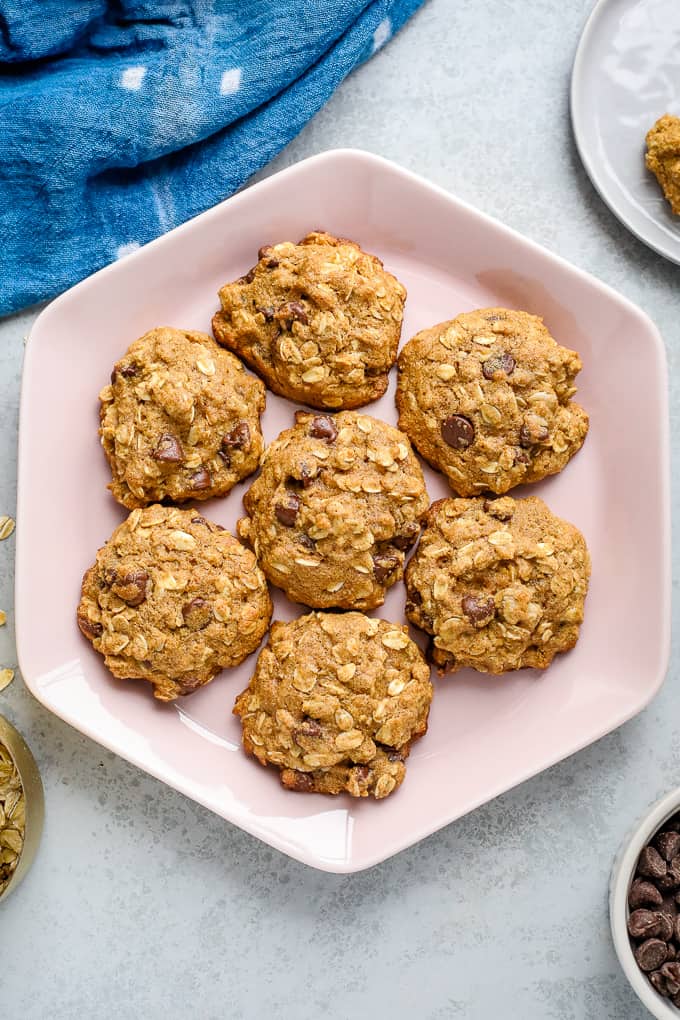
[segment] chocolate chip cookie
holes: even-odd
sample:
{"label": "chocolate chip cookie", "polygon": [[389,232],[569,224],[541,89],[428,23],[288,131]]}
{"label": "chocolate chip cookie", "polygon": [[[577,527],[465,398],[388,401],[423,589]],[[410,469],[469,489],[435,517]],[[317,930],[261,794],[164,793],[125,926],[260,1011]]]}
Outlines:
{"label": "chocolate chip cookie", "polygon": [[405,553],[419,534],[419,521],[429,506],[422,471],[406,437],[398,429],[358,412],[346,411],[334,416],[297,412],[295,426],[281,434],[265,451],[261,473],[243,498],[247,516],[238,522],[238,534],[252,546],[267,577],[293,600],[315,608],[369,609],[383,604],[386,589],[402,577]]}
{"label": "chocolate chip cookie", "polygon": [[112,471],[111,491],[117,500],[130,509],[161,501],[203,500],[226,494],[236,483],[256,470],[263,447],[259,416],[265,405],[265,390],[260,380],[248,373],[234,355],[222,350],[207,334],[158,327],[134,342],[112,371],[111,384],[100,393],[101,441]]}
{"label": "chocolate chip cookie", "polygon": [[588,428],[587,413],[570,399],[575,392],[574,379],[582,367],[578,354],[557,344],[539,318],[522,311],[490,308],[470,312],[421,332],[408,342],[399,356],[397,400],[400,428],[407,433],[415,447],[431,465],[445,474],[455,492],[468,497],[487,490],[500,494],[519,484],[536,481],[560,471],[583,444]]}
{"label": "chocolate chip cookie", "polygon": [[406,290],[383,266],[378,258],[364,252],[355,242],[314,231],[297,243],[287,242],[261,248],[258,254],[259,261],[243,278],[225,285],[219,293],[222,309],[213,318],[213,331],[218,342],[243,358],[275,393],[319,409],[356,408],[380,397],[387,388],[389,371],[396,359]]}
{"label": "chocolate chip cookie", "polygon": [[680,118],[666,113],[655,123],[646,136],[647,151],[645,160],[647,168],[654,173],[674,214],[680,216]]}
{"label": "chocolate chip cookie", "polygon": [[223,668],[237,665],[258,646],[268,626],[272,609],[266,582],[251,551],[246,549],[228,532],[194,511],[156,505],[133,511],[98,552],[95,564],[85,573],[77,619],[81,632],[105,658],[105,663],[115,677],[146,680],[154,685],[154,697],[168,702],[210,682]]}
{"label": "chocolate chip cookie", "polygon": [[407,636],[406,628],[357,613],[337,614],[315,612],[288,623],[274,622],[268,643],[260,654],[249,686],[237,699],[234,712],[241,717],[244,748],[264,765],[278,766],[284,786],[295,791],[337,794],[345,791],[355,797],[385,798],[399,786],[405,776],[405,762],[412,742],[425,733],[432,694],[430,670],[416,644]]}
{"label": "chocolate chip cookie", "polygon": [[497,499],[446,499],[435,502],[429,510],[420,543],[406,570],[407,603],[406,612],[411,622],[431,635],[431,658],[442,671],[454,671],[467,666],[483,672],[498,674],[523,667],[546,668],[557,653],[573,648],[578,638],[590,573],[590,561],[584,538],[575,526],[555,516],[538,497],[515,500],[508,496]]}

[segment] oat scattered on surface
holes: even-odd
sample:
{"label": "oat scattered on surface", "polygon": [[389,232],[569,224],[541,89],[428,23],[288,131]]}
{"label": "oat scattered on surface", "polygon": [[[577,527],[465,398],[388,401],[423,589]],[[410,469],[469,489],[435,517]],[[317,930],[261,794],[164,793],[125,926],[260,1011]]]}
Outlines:
{"label": "oat scattered on surface", "polygon": [[13,670],[8,668],[4,668],[0,670],[0,691],[4,690],[13,681],[15,674]]}
{"label": "oat scattered on surface", "polygon": [[9,538],[15,530],[15,523],[14,519],[6,515],[2,515],[0,518],[0,541]]}
{"label": "oat scattered on surface", "polygon": [[[25,800],[23,790],[17,769],[6,747],[0,743],[0,898],[6,889],[17,866],[23,846],[25,832]],[[3,673],[13,671],[3,670]]]}

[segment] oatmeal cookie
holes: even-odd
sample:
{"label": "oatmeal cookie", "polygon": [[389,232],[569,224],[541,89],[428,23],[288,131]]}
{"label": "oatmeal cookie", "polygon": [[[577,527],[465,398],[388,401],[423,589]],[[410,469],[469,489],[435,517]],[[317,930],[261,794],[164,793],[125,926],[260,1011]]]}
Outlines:
{"label": "oatmeal cookie", "polygon": [[154,697],[168,702],[209,682],[224,668],[237,665],[258,646],[268,626],[272,610],[266,582],[251,551],[244,548],[231,534],[194,511],[156,505],[133,511],[98,552],[95,563],[84,575],[77,617],[79,628],[105,660],[114,677],[146,680],[154,685]]}
{"label": "oatmeal cookie", "polygon": [[112,371],[111,382],[100,394],[101,441],[112,471],[111,491],[116,499],[130,510],[158,501],[204,500],[225,494],[239,481],[256,470],[263,447],[259,417],[265,406],[265,390],[260,380],[248,373],[235,356],[219,348],[211,337],[201,333],[169,328],[156,328],[134,342]]}
{"label": "oatmeal cookie", "polygon": [[222,308],[213,318],[213,331],[218,342],[243,358],[277,394],[322,410],[359,407],[382,396],[388,386],[388,373],[396,359],[406,291],[376,257],[365,253],[355,242],[314,231],[297,243],[285,242],[260,249],[257,263],[243,278],[225,285],[219,293]]}
{"label": "oatmeal cookie", "polygon": [[577,642],[590,573],[590,559],[583,536],[573,525],[555,516],[537,496],[519,500],[504,497],[497,499],[446,499],[435,502],[429,510],[420,544],[406,569],[407,615],[411,622],[431,635],[431,656],[442,672],[467,667],[494,674],[524,667],[546,668],[556,654],[572,648]]}
{"label": "oatmeal cookie", "polygon": [[421,469],[406,437],[397,429],[374,418],[350,410],[334,416],[297,412],[295,426],[283,432],[267,449],[262,460],[262,471],[243,498],[247,516],[238,522],[238,534],[252,546],[267,577],[295,601],[316,608],[371,609],[383,603],[386,589],[402,577],[405,552],[419,535],[419,522],[429,505]]}
{"label": "oatmeal cookie", "polygon": [[646,136],[647,151],[645,160],[647,168],[654,173],[674,214],[680,216],[680,118],[666,113],[655,123]]}
{"label": "oatmeal cookie", "polygon": [[433,692],[429,669],[415,643],[408,637],[405,627],[355,613],[339,614],[315,612],[288,623],[274,622],[267,646],[261,651],[250,685],[237,699],[234,711],[242,720],[244,749],[263,764],[280,767],[282,784],[291,790],[336,794],[346,791],[353,796],[383,798],[394,791],[403,780],[411,743],[425,732]]}
{"label": "oatmeal cookie", "polygon": [[470,496],[486,490],[500,494],[519,484],[536,481],[561,470],[582,445],[588,430],[588,414],[570,399],[575,392],[574,380],[582,365],[577,353],[557,345],[540,318],[521,311],[490,308],[470,312],[421,332],[408,342],[399,356],[397,400],[399,423],[420,453],[434,467],[445,474],[456,494]]}

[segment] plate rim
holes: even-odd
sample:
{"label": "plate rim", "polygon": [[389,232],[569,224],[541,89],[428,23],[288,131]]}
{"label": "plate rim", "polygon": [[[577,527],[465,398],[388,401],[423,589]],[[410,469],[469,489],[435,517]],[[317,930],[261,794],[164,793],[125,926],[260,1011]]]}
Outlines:
{"label": "plate rim", "polygon": [[[408,831],[391,845],[357,859],[351,857],[341,860],[325,858],[303,846],[287,844],[285,838],[259,827],[245,811],[242,816],[225,813],[176,782],[169,780],[152,767],[140,763],[133,753],[124,753],[108,739],[93,735],[86,722],[76,722],[50,704],[36,678],[24,669],[30,626],[24,624],[25,532],[17,526],[15,591],[17,656],[24,682],[31,693],[44,707],[100,745],[212,811],[230,823],[292,858],[321,871],[340,874],[358,873],[379,864],[424,839],[472,811],[581,750],[619,727],[643,710],[655,698],[663,683],[668,669],[671,636],[670,499],[670,435],[668,381],[666,350],[658,329],[646,312],[612,287],[517,231],[419,175],[385,158],[360,149],[339,148],[325,151],[295,163],[221,202],[163,235],[126,257],[125,262],[148,256],[149,249],[157,250],[197,224],[221,216],[226,205],[238,203],[246,193],[255,190],[263,193],[282,177],[294,175],[302,169],[348,159],[391,174],[428,193],[444,199],[453,207],[464,210],[494,229],[515,240],[601,293],[624,309],[641,323],[651,343],[659,388],[660,500],[660,539],[662,559],[662,629],[653,681],[640,701],[613,718],[610,726],[579,741],[569,750],[557,754],[537,767],[529,767],[509,784],[501,777],[489,794],[480,798],[464,811],[456,810],[436,821]],[[113,262],[58,296],[40,314],[32,325],[26,344],[21,393],[18,448],[17,523],[21,521],[25,499],[26,454],[23,438],[29,412],[26,395],[41,335],[54,313],[108,273],[115,272],[121,262]]]}
{"label": "plate rim", "polygon": [[580,111],[583,107],[584,71],[587,60],[587,51],[599,26],[599,22],[608,7],[623,0],[597,0],[584,25],[578,42],[572,66],[569,93],[569,103],[570,117],[575,144],[583,166],[593,187],[600,198],[615,217],[630,233],[651,250],[674,264],[680,264],[680,241],[676,252],[668,248],[662,243],[655,243],[632,225],[624,212],[610,195],[604,182],[604,177],[598,170],[590,154],[585,138]]}

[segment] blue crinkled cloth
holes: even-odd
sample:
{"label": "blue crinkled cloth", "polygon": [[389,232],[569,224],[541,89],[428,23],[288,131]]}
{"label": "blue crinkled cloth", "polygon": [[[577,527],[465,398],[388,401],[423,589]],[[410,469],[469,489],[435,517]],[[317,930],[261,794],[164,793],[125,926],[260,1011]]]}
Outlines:
{"label": "blue crinkled cloth", "polygon": [[424,0],[102,0],[0,0],[0,315],[56,294],[92,272],[230,195],[286,145],[323,104],[349,72],[384,44]]}

